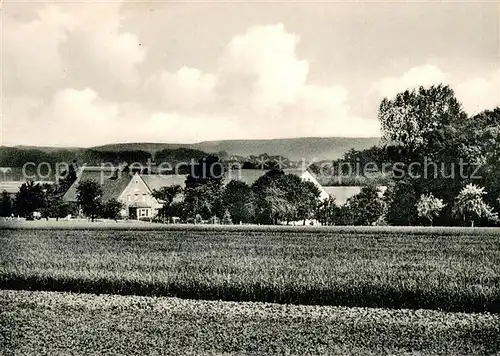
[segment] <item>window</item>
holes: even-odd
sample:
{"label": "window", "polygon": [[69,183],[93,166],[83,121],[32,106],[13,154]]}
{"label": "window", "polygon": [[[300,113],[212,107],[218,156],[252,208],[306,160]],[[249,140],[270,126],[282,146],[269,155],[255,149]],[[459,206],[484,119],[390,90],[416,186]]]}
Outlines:
{"label": "window", "polygon": [[131,196],[129,193],[127,196],[127,201],[130,202],[131,202]]}
{"label": "window", "polygon": [[142,197],[142,201],[145,202],[146,202],[147,196],[147,194],[143,194]]}
{"label": "window", "polygon": [[135,201],[139,201],[138,200],[139,195],[137,194],[136,193],[134,197]]}

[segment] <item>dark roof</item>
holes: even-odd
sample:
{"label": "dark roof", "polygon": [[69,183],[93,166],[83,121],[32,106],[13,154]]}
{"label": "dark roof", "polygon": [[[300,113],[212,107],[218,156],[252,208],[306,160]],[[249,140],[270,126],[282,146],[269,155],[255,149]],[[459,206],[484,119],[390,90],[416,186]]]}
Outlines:
{"label": "dark roof", "polygon": [[228,184],[231,180],[235,180],[243,182],[251,186],[255,181],[261,177],[266,174],[267,170],[259,169],[234,169],[226,172],[223,181],[224,185]]}
{"label": "dark roof", "polygon": [[107,201],[113,198],[117,199],[127,186],[131,179],[130,174],[122,174],[118,175],[118,178],[113,178],[113,171],[108,169],[97,169],[100,167],[85,167],[80,170],[77,176],[77,179],[63,196],[63,200],[73,202],[77,200],[77,186],[81,181],[90,180],[98,182],[102,187],[103,193],[102,200]]}
{"label": "dark roof", "polygon": [[151,191],[160,189],[161,187],[168,186],[179,185],[184,188],[185,187],[185,183],[187,176],[185,175],[165,175],[167,174],[155,175],[139,175]]}
{"label": "dark roof", "polygon": [[[331,196],[335,198],[337,205],[344,205],[348,199],[355,195],[360,193],[362,186],[323,186],[324,190]],[[379,186],[379,196],[383,196],[387,188],[386,186]]]}
{"label": "dark roof", "polygon": [[[4,192],[4,191],[8,193],[9,194],[14,194],[18,192],[22,184],[26,183],[26,181],[0,181],[0,193]],[[42,185],[45,184],[53,184],[53,182],[49,181],[36,181],[33,183]]]}

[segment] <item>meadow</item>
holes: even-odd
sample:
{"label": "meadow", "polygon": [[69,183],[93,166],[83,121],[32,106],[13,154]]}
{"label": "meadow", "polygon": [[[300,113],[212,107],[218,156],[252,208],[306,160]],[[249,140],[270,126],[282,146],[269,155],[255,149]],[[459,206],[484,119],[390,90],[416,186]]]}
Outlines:
{"label": "meadow", "polygon": [[268,302],[294,304],[416,309],[421,308],[460,312],[500,312],[500,233],[496,230],[438,228],[434,229],[369,228],[357,229],[342,228],[266,227],[150,227],[127,228],[122,225],[118,228],[78,228],[46,229],[35,228],[2,230],[0,238],[0,288],[150,296],[162,296],[212,300]]}
{"label": "meadow", "polygon": [[79,294],[52,292],[0,291],[0,349],[6,351],[8,355],[66,355],[70,354],[103,355],[257,355],[265,354],[298,355],[494,355],[500,351],[500,316],[496,314],[451,313],[429,310],[407,310],[271,304],[263,303],[210,301],[155,297]]}

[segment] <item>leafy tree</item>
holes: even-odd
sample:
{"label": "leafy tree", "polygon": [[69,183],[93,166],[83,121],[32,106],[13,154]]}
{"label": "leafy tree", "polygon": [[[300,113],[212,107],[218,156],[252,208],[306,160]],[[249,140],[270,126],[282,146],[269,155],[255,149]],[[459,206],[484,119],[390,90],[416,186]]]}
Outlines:
{"label": "leafy tree", "polygon": [[64,201],[61,196],[59,196],[52,202],[51,213],[52,217],[55,217],[57,221],[58,220],[67,216],[71,213],[71,209],[69,204]]}
{"label": "leafy tree", "polygon": [[199,162],[192,167],[192,172],[187,176],[186,183],[186,187],[184,190],[184,198],[185,206],[184,210],[187,219],[189,216],[194,217],[198,214],[207,219],[213,216],[222,217],[224,210],[222,204],[222,181],[224,174],[224,169],[222,164],[216,156],[208,156],[199,160]]}
{"label": "leafy tree", "polygon": [[361,189],[360,193],[348,199],[346,204],[349,209],[353,225],[372,225],[376,223],[385,212],[385,204],[381,197],[378,188],[371,186],[366,186]]}
{"label": "leafy tree", "polygon": [[[297,186],[297,181],[294,177],[287,177],[282,170],[273,169],[257,179],[252,185],[256,215],[256,222],[264,224],[276,224],[280,221],[292,221],[296,215],[296,206],[292,203],[296,200],[295,193],[292,186]],[[300,182],[300,177],[298,180]]]}
{"label": "leafy tree", "polygon": [[431,193],[427,194],[422,194],[419,200],[416,205],[417,213],[418,211],[418,216],[427,220],[428,220],[431,226],[433,225],[433,220],[438,217],[445,205],[442,199],[437,198]]}
{"label": "leafy tree", "polygon": [[76,188],[77,192],[77,201],[85,215],[90,218],[91,218],[92,223],[98,215],[101,210],[102,200],[102,189],[98,182],[91,180],[82,180]]}
{"label": "leafy tree", "polygon": [[222,222],[223,222],[224,225],[231,225],[233,223],[231,218],[231,214],[230,214],[229,210],[225,210]]}
{"label": "leafy tree", "polygon": [[405,158],[411,160],[418,159],[423,155],[436,156],[450,148],[450,144],[454,143],[453,136],[455,132],[452,128],[465,122],[467,117],[460,104],[456,98],[452,89],[448,86],[439,85],[428,88],[421,87],[416,90],[407,90],[398,94],[392,99],[384,98],[380,104],[378,117],[381,123],[383,140],[390,145],[401,148]]}
{"label": "leafy tree", "polygon": [[470,157],[470,161],[475,161],[482,165],[477,175],[482,177],[479,179],[471,180],[471,182],[485,187],[487,193],[484,197],[486,202],[497,210],[500,210],[500,202],[496,200],[500,193],[500,106],[492,110],[486,110],[474,116],[467,121],[467,126],[464,130],[469,138],[468,144],[464,148]]}
{"label": "leafy tree", "polygon": [[386,215],[386,222],[391,225],[402,226],[414,225],[417,221],[418,215],[416,208],[416,204],[418,200],[418,197],[415,192],[414,187],[408,179],[396,181],[389,184],[383,198],[387,206]]}
{"label": "leafy tree", "polygon": [[301,181],[299,185],[299,198],[297,202],[297,215],[298,219],[303,219],[304,226],[306,219],[313,218],[316,211],[320,202],[319,198],[321,193],[319,189],[313,182],[307,181]]}
{"label": "leafy tree", "polygon": [[176,197],[178,197],[182,192],[182,187],[179,185],[173,185],[171,186],[164,186],[157,190],[152,190],[152,196],[159,202],[163,204],[161,209],[158,211],[159,215],[163,217],[163,222],[165,222],[167,218],[171,216],[172,210],[171,212],[171,207]]}
{"label": "leafy tree", "polygon": [[460,190],[464,181],[473,173],[473,167],[467,165],[462,174],[458,168],[461,161],[470,162],[472,158],[467,149],[471,142],[465,129],[468,121],[467,116],[450,87],[442,85],[427,88],[421,87],[415,90],[407,90],[390,99],[385,98],[380,105],[378,117],[381,123],[383,140],[386,144],[387,156],[390,161],[399,165],[398,170],[393,172],[396,180],[406,180],[403,184],[408,189],[400,191],[402,202],[393,202],[397,205],[403,205],[404,216],[399,219],[396,215],[388,216],[389,220],[395,220],[399,223],[413,224],[418,217],[416,209],[410,213],[411,205],[415,206],[420,196],[429,192],[438,192],[446,205],[441,215],[441,219],[445,221],[451,221],[453,200]]}
{"label": "leafy tree", "polygon": [[305,220],[313,217],[317,209],[319,202],[320,191],[314,183],[307,181],[303,181],[299,176],[292,174],[284,174],[282,170],[275,169],[269,171],[264,175],[255,181],[251,188],[253,193],[257,222],[267,224],[273,223],[275,224],[279,221],[285,221],[287,222],[299,220]]}
{"label": "leafy tree", "polygon": [[339,207],[337,206],[336,201],[334,197],[329,197],[329,198],[320,202],[317,207],[316,216],[317,220],[323,225],[335,225],[338,223],[339,211]]}
{"label": "leafy tree", "polygon": [[102,204],[101,210],[102,209],[101,213],[103,218],[116,220],[121,216],[121,212],[124,206],[122,203],[117,200],[113,198]]}
{"label": "leafy tree", "polygon": [[61,172],[61,177],[58,182],[59,190],[63,195],[71,186],[76,180],[77,178],[77,173],[78,167],[75,159],[71,164],[68,165],[68,167],[67,171]]}
{"label": "leafy tree", "polygon": [[264,197],[265,207],[263,212],[273,224],[278,224],[279,221],[291,221],[296,214],[296,209],[294,205],[288,200],[286,196],[287,192],[272,184],[266,188]]}
{"label": "leafy tree", "polygon": [[229,213],[235,223],[241,222],[246,223],[250,222],[254,220],[255,210],[253,199],[253,193],[250,187],[244,182],[236,180],[231,180],[224,188],[222,194],[222,205]]}
{"label": "leafy tree", "polygon": [[497,214],[493,212],[493,208],[484,202],[483,198],[486,193],[482,187],[479,187],[473,184],[467,184],[461,191],[457,197],[453,211],[454,215],[462,218],[464,222],[468,220],[471,222],[471,226],[474,227],[474,222],[482,218],[493,221],[498,220]]}
{"label": "leafy tree", "polygon": [[41,185],[32,181],[27,182],[22,184],[19,190],[15,196],[15,209],[17,214],[28,219],[33,219],[33,212],[40,210],[44,205],[44,193]]}
{"label": "leafy tree", "polygon": [[186,220],[195,218],[198,214],[204,219],[208,219],[215,215],[214,212],[217,210],[215,204],[214,194],[212,188],[207,184],[201,184],[193,186],[184,188],[183,216]]}
{"label": "leafy tree", "polygon": [[3,191],[1,195],[0,202],[0,216],[5,217],[9,217],[11,216],[13,211],[12,206],[12,202],[9,194],[5,191]]}

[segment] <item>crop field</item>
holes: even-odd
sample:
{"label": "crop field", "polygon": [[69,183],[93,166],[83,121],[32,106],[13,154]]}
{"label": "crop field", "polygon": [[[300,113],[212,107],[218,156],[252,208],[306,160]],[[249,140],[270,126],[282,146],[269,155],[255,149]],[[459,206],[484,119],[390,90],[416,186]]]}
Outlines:
{"label": "crop field", "polygon": [[0,349],[10,351],[5,355],[60,355],[75,354],[114,355],[118,354],[137,355],[201,355],[256,354],[303,355],[307,354],[366,355],[495,355],[500,351],[500,316],[496,314],[452,313],[428,310],[405,310],[269,304],[265,303],[188,300],[175,298],[76,294],[52,292],[0,291]]}
{"label": "crop field", "polygon": [[392,229],[370,230],[287,228],[218,228],[141,229],[10,229],[0,231],[0,288],[152,296],[164,296],[211,300],[272,302],[295,304],[416,309],[420,308],[462,312],[500,312],[500,234],[495,229],[479,233],[466,229],[437,229],[417,230]]}

